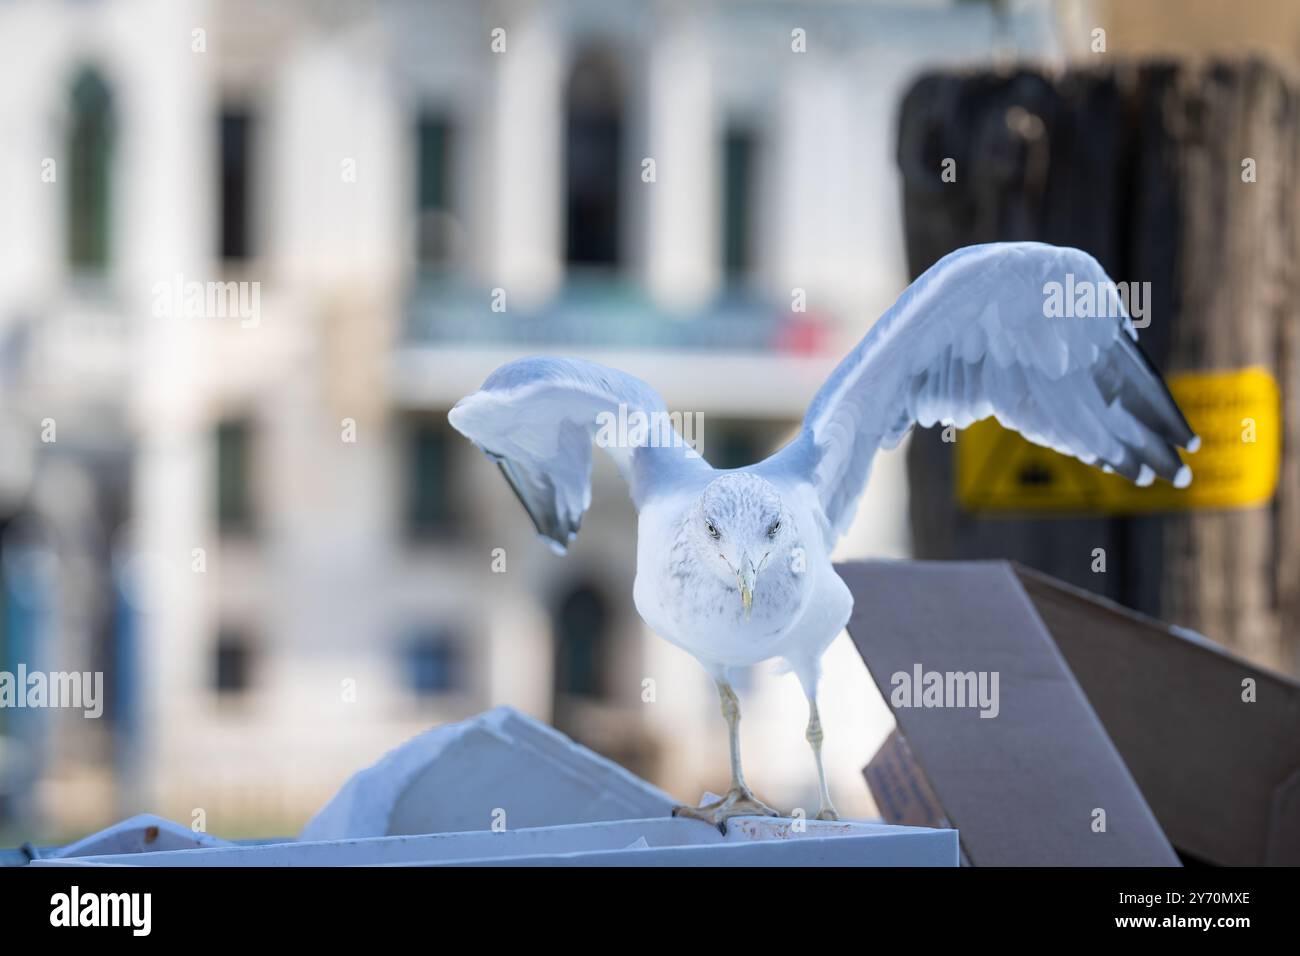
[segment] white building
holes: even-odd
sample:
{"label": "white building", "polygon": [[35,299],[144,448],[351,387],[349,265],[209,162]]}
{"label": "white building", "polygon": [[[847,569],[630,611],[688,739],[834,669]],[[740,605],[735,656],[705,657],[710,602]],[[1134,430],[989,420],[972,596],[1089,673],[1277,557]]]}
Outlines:
{"label": "white building", "polygon": [[[295,827],[357,767],[425,727],[505,702],[549,721],[685,799],[726,782],[725,732],[711,684],[692,659],[647,633],[631,606],[634,516],[611,465],[600,461],[593,506],[573,553],[559,560],[541,545],[495,469],[445,424],[445,410],[502,362],[536,350],[580,354],[624,367],[656,385],[673,409],[703,416],[703,453],[718,465],[763,457],[795,427],[817,385],[905,284],[894,137],[896,101],[923,66],[1056,51],[1046,0],[1002,6],[971,2],[513,2],[174,0],[11,1],[0,6],[0,477],[5,607],[0,663],[108,672],[107,717],[0,713],[0,813],[81,829],[144,807],[225,833]],[[791,807],[815,800],[815,774],[803,739],[804,703],[795,681],[762,670],[741,687],[747,776],[768,800]],[[828,768],[843,812],[871,811],[860,773],[891,721],[845,637],[828,654],[823,702]],[[907,554],[901,453],[884,456],[842,554]]]}

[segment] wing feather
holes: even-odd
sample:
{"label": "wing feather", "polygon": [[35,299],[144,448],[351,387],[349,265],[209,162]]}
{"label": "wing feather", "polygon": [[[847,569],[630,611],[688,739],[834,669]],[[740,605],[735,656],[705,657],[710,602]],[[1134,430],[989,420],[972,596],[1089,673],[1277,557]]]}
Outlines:
{"label": "wing feather", "polygon": [[[592,444],[596,440],[615,460],[638,506],[655,480],[694,467],[706,467],[672,427],[662,398],[640,379],[592,362],[562,357],[530,357],[506,364],[492,373],[479,391],[461,400],[449,413],[449,422],[494,461],[532,519],[537,530],[557,551],[564,552],[575,537],[591,501]],[[636,427],[639,420],[649,424],[643,429]]]}
{"label": "wing feather", "polygon": [[942,259],[915,281],[833,373],[811,403],[798,438],[761,467],[802,470],[819,495],[833,540],[849,525],[877,449],[894,447],[914,425],[953,424],[961,428],[990,416],[1034,442],[1148,485],[1157,476],[1182,487],[1192,476],[1177,453],[1180,447],[1194,451],[1199,443],[1154,367],[1137,345],[1135,329],[1117,298],[1108,314],[1091,317],[1049,316],[1047,283],[1093,284],[1099,300],[1115,287],[1095,259],[1080,250],[1033,243],[1003,243],[963,248]]}

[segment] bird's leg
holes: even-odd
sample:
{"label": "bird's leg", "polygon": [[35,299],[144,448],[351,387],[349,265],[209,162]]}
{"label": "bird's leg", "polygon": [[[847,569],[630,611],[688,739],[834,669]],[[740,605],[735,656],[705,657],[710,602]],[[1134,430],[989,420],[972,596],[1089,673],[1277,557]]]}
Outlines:
{"label": "bird's leg", "polygon": [[730,792],[747,790],[742,771],[739,736],[740,709],[738,697],[729,683],[719,682],[718,687],[722,713],[728,725],[730,758],[731,782]]}
{"label": "bird's leg", "polygon": [[838,815],[831,802],[821,754],[823,733],[815,697],[809,696],[809,719],[805,736],[813,751],[818,774],[821,808],[816,816],[817,820],[839,820]]}
{"label": "bird's leg", "polygon": [[672,815],[704,820],[717,826],[722,833],[726,834],[726,821],[732,817],[764,815],[769,816],[780,816],[779,812],[759,800],[749,789],[744,780],[741,764],[739,737],[740,710],[738,697],[729,683],[722,680],[716,680],[722,712],[728,724],[731,768],[731,785],[726,796],[718,801],[698,807],[681,806],[674,808]]}

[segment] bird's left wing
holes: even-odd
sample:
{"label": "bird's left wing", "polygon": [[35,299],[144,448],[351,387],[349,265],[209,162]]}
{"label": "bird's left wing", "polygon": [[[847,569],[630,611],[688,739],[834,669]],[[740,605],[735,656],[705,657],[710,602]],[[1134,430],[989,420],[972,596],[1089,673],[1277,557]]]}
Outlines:
{"label": "bird's left wing", "polygon": [[[798,438],[770,460],[770,466],[800,472],[812,482],[828,520],[831,540],[848,528],[877,449],[894,447],[913,425],[952,424],[962,428],[989,416],[1038,444],[1119,473],[1142,485],[1159,476],[1181,487],[1191,481],[1191,472],[1180,460],[1177,447],[1196,449],[1198,442],[1164,384],[1136,343],[1136,333],[1111,282],[1095,259],[1080,250],[1033,243],[1000,243],[963,248],[943,258],[916,280],[833,373],[811,403]],[[1063,317],[1049,307],[1052,282],[1062,294],[1091,287],[1100,317]]]}
{"label": "bird's left wing", "polygon": [[479,391],[463,399],[449,412],[449,422],[495,461],[534,522],[536,530],[562,553],[575,537],[591,499],[592,443],[600,444],[614,458],[638,505],[656,479],[676,468],[707,467],[680,437],[669,418],[662,398],[640,379],[592,362],[562,357],[530,357],[506,364],[492,373]]}

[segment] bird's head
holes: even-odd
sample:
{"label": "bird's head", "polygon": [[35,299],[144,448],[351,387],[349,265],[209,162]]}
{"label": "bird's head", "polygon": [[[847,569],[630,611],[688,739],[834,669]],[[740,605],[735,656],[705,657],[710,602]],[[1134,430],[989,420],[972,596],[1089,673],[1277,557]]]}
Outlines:
{"label": "bird's head", "polygon": [[773,569],[790,569],[792,554],[798,546],[797,529],[778,492],[771,483],[756,475],[736,471],[717,478],[706,487],[691,517],[688,535],[702,564],[738,591],[745,616],[749,618],[755,595],[760,589],[760,575],[774,573]]}

